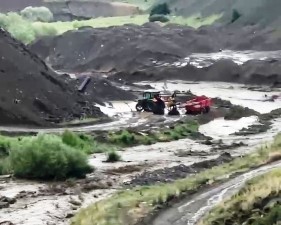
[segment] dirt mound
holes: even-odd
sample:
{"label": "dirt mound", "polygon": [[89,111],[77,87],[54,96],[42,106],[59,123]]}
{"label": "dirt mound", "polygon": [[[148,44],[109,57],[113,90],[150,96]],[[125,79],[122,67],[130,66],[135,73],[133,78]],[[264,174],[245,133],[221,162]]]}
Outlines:
{"label": "dirt mound", "polygon": [[[190,55],[192,53],[203,53],[218,52],[222,49],[239,50],[273,50],[280,49],[281,40],[281,36],[272,36],[273,29],[262,30],[257,27],[245,27],[243,28],[234,26],[222,27],[203,27],[197,30],[187,27],[172,25],[162,27],[156,24],[149,23],[142,26],[128,25],[120,27],[102,28],[97,29],[87,28],[83,28],[77,31],[69,31],[58,37],[50,38],[44,38],[34,43],[30,46],[31,50],[37,53],[44,59],[53,66],[54,69],[79,72],[90,71],[101,71],[105,72],[114,71],[136,71],[134,70],[154,66],[156,62],[171,63]],[[228,65],[235,68],[230,61]]]}
{"label": "dirt mound", "polygon": [[11,37],[7,32],[0,30],[0,82],[0,125],[43,125],[47,126],[52,124],[49,122],[60,122],[64,120],[69,120],[77,118],[83,115],[89,116],[98,117],[103,115],[99,109],[93,105],[95,98],[78,93],[74,86],[69,84],[63,79],[58,77],[55,73],[51,71],[41,59],[26,49],[26,47]]}
{"label": "dirt mound", "polygon": [[224,153],[215,159],[202,161],[188,166],[182,164],[177,166],[171,167],[167,167],[165,168],[152,171],[147,171],[135,177],[128,183],[125,185],[130,185],[134,186],[141,185],[151,185],[157,183],[166,183],[171,182],[178,179],[182,179],[193,174],[198,173],[209,168],[223,164],[229,162],[233,160],[233,157],[228,153]]}
{"label": "dirt mound", "polygon": [[[136,96],[130,92],[118,88],[118,86],[122,86],[118,83],[114,83],[114,84],[107,79],[100,78],[92,76],[90,77],[90,81],[88,84],[85,89],[84,94],[90,96],[94,96],[96,102],[102,105],[105,103],[103,102],[112,101],[136,100]],[[68,82],[75,87],[76,91],[79,87],[84,81],[88,76],[83,75],[77,79],[75,79],[67,78]]]}
{"label": "dirt mound", "polygon": [[137,70],[134,72],[129,73],[127,72],[120,72],[115,74],[111,79],[116,80],[129,80],[132,82],[147,80],[157,81],[171,79],[187,80],[192,81],[213,81],[232,82],[248,84],[266,85],[270,85],[276,87],[281,87],[281,63],[279,60],[269,61],[265,61],[251,60],[246,63],[242,65],[238,65],[230,60],[220,60],[207,67],[202,68],[198,68],[192,65],[187,65],[183,67],[167,66],[169,67],[153,67],[141,70],[142,71]]}

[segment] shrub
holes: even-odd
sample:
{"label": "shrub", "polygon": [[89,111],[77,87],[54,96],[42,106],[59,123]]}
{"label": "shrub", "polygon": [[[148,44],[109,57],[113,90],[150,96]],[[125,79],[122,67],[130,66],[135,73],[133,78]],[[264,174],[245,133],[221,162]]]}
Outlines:
{"label": "shrub", "polygon": [[[93,169],[87,164],[87,158],[86,154],[72,147],[65,144],[59,136],[53,135],[40,134],[38,136],[30,138],[24,138],[15,145],[12,146],[11,152],[9,157],[15,176],[23,178],[40,179],[64,179],[68,177],[82,177]],[[72,144],[75,142],[69,142]]]}
{"label": "shrub", "polygon": [[115,151],[111,151],[107,153],[107,158],[106,162],[116,162],[121,160],[121,156]]}
{"label": "shrub", "polygon": [[1,136],[0,137],[0,157],[7,156],[9,155],[9,153],[11,146],[11,140],[9,140],[9,138]]}
{"label": "shrub", "polygon": [[31,6],[27,7],[20,12],[20,15],[24,18],[28,20],[33,22],[37,21],[44,22],[49,22],[53,20],[53,15],[51,11],[48,8],[44,7],[29,7]]}
{"label": "shrub", "polygon": [[232,18],[231,23],[233,23],[241,17],[241,15],[235,8],[232,12]]}
{"label": "shrub", "polygon": [[167,15],[171,13],[171,12],[167,3],[162,3],[164,4],[160,4],[156,5],[151,9],[150,16],[155,15]]}
{"label": "shrub", "polygon": [[23,42],[24,43],[29,43],[35,39],[35,33],[31,24],[16,13],[9,13],[7,14],[0,14],[0,26],[2,27],[10,33],[15,38]]}
{"label": "shrub", "polygon": [[152,14],[149,18],[149,22],[154,22],[158,21],[164,23],[169,21],[169,18],[163,15],[159,15],[155,14],[153,16]]}

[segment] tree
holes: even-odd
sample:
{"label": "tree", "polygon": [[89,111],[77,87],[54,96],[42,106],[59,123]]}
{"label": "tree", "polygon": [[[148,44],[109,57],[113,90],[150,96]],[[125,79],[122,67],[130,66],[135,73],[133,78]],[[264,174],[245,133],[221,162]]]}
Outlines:
{"label": "tree", "polygon": [[150,16],[155,15],[167,15],[171,13],[171,9],[170,11],[168,4],[166,3],[162,3],[164,4],[159,4],[154,6],[151,11],[150,14]]}
{"label": "tree", "polygon": [[48,8],[44,7],[27,7],[20,12],[20,13],[22,17],[30,21],[49,22],[53,20],[53,15],[51,11]]}

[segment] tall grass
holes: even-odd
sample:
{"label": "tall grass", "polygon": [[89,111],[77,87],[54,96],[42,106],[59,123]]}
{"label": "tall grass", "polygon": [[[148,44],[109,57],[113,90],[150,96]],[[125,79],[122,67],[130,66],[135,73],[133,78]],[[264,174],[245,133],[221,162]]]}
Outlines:
{"label": "tall grass", "polygon": [[87,155],[83,152],[76,148],[71,147],[65,144],[59,136],[53,135],[40,135],[30,138],[24,138],[19,142],[13,145],[9,157],[10,162],[15,176],[24,178],[39,179],[64,179],[68,177],[80,177],[91,171],[91,167],[87,164]]}
{"label": "tall grass", "polygon": [[200,225],[213,225],[236,224],[248,224],[263,225],[276,224],[281,221],[281,210],[280,203],[278,203],[278,199],[280,199],[281,193],[281,169],[277,169],[273,171],[261,176],[255,178],[251,180],[235,195],[230,199],[222,202],[214,209],[201,221]]}
{"label": "tall grass", "polygon": [[0,174],[12,173],[18,177],[33,179],[64,179],[70,177],[80,177],[91,171],[93,169],[88,165],[87,154],[98,152],[112,151],[112,147],[105,144],[100,144],[97,142],[90,136],[83,134],[76,134],[66,130],[62,135],[41,134],[31,137],[23,137],[13,138],[2,136],[0,136]]}

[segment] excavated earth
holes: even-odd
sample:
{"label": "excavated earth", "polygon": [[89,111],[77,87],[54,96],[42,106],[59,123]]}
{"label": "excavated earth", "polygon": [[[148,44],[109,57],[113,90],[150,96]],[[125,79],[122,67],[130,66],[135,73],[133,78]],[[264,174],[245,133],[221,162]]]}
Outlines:
{"label": "excavated earth", "polygon": [[73,80],[64,76],[60,76],[54,72],[37,56],[29,51],[25,46],[14,39],[6,31],[2,30],[0,32],[0,119],[0,124],[4,126],[11,125],[15,125],[50,126],[60,122],[64,122],[79,118],[82,116],[91,117],[100,117],[105,116],[95,104],[103,101],[103,99],[115,98],[124,99],[133,99],[134,96],[110,84],[108,81],[99,79],[91,81],[84,92],[78,93],[78,87],[83,81],[83,77]]}
{"label": "excavated earth", "polygon": [[75,31],[69,31],[58,37],[47,37],[39,40],[29,46],[31,50],[37,54],[56,70],[82,72],[97,72],[112,73],[119,72],[118,77],[125,77],[127,81],[138,80],[162,80],[173,77],[173,79],[220,81],[237,82],[257,84],[271,84],[280,85],[281,80],[280,67],[280,58],[261,60],[250,60],[241,65],[237,64],[230,59],[224,59],[218,60],[207,66],[201,67],[187,63],[179,67],[174,65],[175,62],[182,60],[194,53],[208,53],[219,52],[226,49],[235,51],[239,50],[266,51],[280,50],[281,36],[276,34],[276,30],[272,28],[261,29],[259,26],[249,26],[241,27],[237,25],[202,27],[198,29],[170,24],[163,27],[158,24],[152,23],[148,23],[142,26],[132,25],[127,25],[119,27],[102,28],[94,29],[85,27]]}

